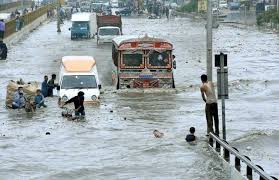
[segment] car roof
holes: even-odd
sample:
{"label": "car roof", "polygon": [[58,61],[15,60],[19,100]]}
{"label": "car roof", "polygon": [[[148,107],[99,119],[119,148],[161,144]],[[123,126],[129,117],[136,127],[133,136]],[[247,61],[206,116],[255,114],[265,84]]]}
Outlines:
{"label": "car roof", "polygon": [[91,56],[64,56],[62,59],[62,64],[67,72],[87,72],[91,71],[91,70],[96,64],[96,63],[95,59]]}

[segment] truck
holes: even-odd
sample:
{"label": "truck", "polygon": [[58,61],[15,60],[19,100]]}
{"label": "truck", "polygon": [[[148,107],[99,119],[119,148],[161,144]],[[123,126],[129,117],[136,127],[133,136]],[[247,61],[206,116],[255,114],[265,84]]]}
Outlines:
{"label": "truck", "polygon": [[121,16],[111,15],[97,15],[97,44],[104,43],[111,43],[113,38],[118,37],[116,36],[122,35],[122,25]]}
{"label": "truck", "polygon": [[82,38],[89,38],[94,37],[94,34],[96,30],[96,14],[94,13],[88,13],[85,12],[81,13],[76,13],[72,15],[72,20],[71,18],[72,23],[72,27],[69,29],[71,32],[71,39]]}

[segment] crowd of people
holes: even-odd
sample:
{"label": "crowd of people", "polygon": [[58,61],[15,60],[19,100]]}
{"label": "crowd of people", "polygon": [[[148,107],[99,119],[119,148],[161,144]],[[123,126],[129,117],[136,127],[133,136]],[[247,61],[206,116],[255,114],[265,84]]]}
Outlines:
{"label": "crowd of people", "polygon": [[165,6],[162,4],[158,2],[152,2],[154,3],[147,4],[147,10],[149,15],[156,17],[161,17],[166,16],[167,18],[171,18],[170,17],[172,13],[173,8],[170,6]]}
{"label": "crowd of people", "polygon": [[[50,80],[49,80],[47,75],[44,76],[44,80],[41,85],[41,89],[36,89],[36,94],[33,99],[29,97],[26,97],[23,91],[23,87],[19,86],[15,93],[14,91],[12,106],[13,109],[25,109],[27,113],[28,112],[35,112],[36,109],[42,107],[46,108],[47,106],[45,103],[45,98],[49,97],[53,97],[53,91],[55,88],[59,91],[59,86],[55,82],[56,78],[56,74],[52,74]],[[73,103],[74,103],[75,110],[74,108],[75,113],[75,117],[84,117],[85,115],[85,111],[83,103],[84,103],[84,92],[80,91],[81,92],[78,92],[77,96],[74,97],[65,102],[61,103],[61,99],[59,99],[59,107],[63,107],[68,104]]]}
{"label": "crowd of people", "polygon": [[53,89],[59,85],[55,84],[56,75],[54,74],[53,73],[50,80],[48,80],[48,76],[45,76],[41,86],[41,89],[37,89],[36,94],[32,100],[30,97],[26,98],[25,94],[24,96],[23,87],[21,86],[19,86],[17,90],[14,94],[13,98],[12,107],[14,109],[19,109],[26,108],[24,109],[28,112],[34,112],[36,108],[47,107],[45,104],[45,101],[44,101],[46,97],[52,97],[53,95]]}

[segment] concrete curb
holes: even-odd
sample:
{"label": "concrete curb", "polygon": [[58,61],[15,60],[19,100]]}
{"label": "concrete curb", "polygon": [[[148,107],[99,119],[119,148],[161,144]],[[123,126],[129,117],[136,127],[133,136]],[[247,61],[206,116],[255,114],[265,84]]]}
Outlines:
{"label": "concrete curb", "polygon": [[16,43],[21,40],[24,36],[26,36],[32,32],[32,31],[38,27],[44,22],[47,20],[47,14],[46,14],[36,19],[36,20],[29,24],[25,26],[19,31],[15,33],[4,39],[4,43],[5,42],[7,46],[11,46],[11,45]]}

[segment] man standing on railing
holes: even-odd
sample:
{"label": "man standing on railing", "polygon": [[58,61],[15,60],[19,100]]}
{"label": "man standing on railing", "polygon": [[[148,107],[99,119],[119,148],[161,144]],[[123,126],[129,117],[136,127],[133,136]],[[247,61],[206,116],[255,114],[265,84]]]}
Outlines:
{"label": "man standing on railing", "polygon": [[4,39],[5,27],[5,23],[3,19],[0,19],[0,39]]}
{"label": "man standing on railing", "polygon": [[214,132],[213,129],[213,119],[214,117],[215,133],[215,134],[219,136],[219,126],[218,109],[217,100],[215,94],[214,86],[213,82],[207,80],[207,75],[203,74],[201,77],[202,84],[200,88],[202,98],[206,104],[205,109],[206,116],[207,122],[207,136],[210,132]]}

